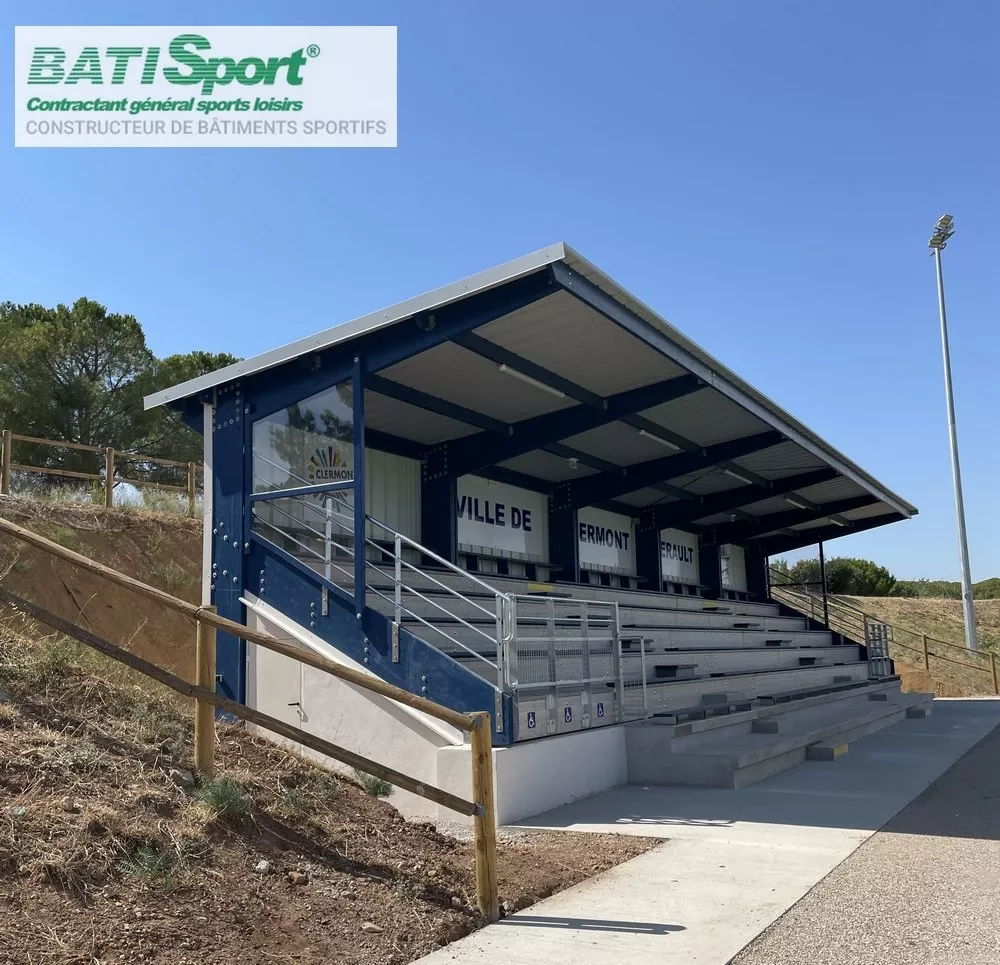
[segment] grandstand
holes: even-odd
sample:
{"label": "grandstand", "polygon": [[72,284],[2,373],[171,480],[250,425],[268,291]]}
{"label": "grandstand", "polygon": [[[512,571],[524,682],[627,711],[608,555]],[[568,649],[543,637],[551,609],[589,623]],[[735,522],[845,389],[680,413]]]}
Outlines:
{"label": "grandstand", "polygon": [[[225,616],[269,631],[459,710],[489,710],[493,719],[499,819],[508,821],[626,781],[741,787],[806,759],[835,758],[849,740],[928,710],[923,695],[902,695],[887,658],[770,599],[767,557],[817,542],[907,519],[917,510],[705,352],[570,248],[559,243],[480,274],[148,397],[146,406],[169,405],[205,437],[205,597]],[[466,790],[469,778],[462,733],[220,633],[217,660],[220,692],[441,786]],[[400,794],[403,810],[434,817],[433,804]]]}

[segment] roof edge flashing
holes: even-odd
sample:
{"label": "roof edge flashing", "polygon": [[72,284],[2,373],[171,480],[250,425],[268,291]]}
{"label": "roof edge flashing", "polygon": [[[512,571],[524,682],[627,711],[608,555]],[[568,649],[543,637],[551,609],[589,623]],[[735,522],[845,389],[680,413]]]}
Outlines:
{"label": "roof edge flashing", "polygon": [[376,311],[342,323],[296,341],[146,396],[143,401],[144,411],[194,395],[211,388],[279,366],[309,352],[321,351],[377,330],[407,320],[420,312],[439,308],[469,296],[515,280],[565,258],[567,247],[562,241],[468,277]]}

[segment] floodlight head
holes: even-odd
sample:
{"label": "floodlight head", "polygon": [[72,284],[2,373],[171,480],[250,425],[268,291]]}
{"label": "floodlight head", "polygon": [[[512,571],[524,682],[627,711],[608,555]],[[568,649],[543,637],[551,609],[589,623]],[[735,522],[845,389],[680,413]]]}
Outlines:
{"label": "floodlight head", "polygon": [[928,247],[935,250],[943,250],[947,243],[954,233],[954,220],[951,214],[944,214],[937,221],[934,232],[931,237],[928,243]]}

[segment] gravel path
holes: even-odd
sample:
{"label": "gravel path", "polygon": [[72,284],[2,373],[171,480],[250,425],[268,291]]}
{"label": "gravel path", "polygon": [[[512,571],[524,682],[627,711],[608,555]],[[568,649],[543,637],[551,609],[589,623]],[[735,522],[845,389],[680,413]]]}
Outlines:
{"label": "gravel path", "polygon": [[734,965],[982,965],[998,965],[1000,957],[1000,727],[982,741],[730,962]]}

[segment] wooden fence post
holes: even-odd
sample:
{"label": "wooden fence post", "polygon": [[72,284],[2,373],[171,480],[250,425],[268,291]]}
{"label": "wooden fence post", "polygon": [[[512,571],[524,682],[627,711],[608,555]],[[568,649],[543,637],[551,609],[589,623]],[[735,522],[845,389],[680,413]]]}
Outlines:
{"label": "wooden fence post", "polygon": [[[207,778],[213,778],[215,771],[215,707],[204,700],[197,700],[195,712],[195,765],[197,770]],[[214,693],[216,689],[216,628],[198,619],[196,623],[196,685]],[[215,614],[216,608],[211,606],[203,608]]]}
{"label": "wooden fence post", "polygon": [[499,902],[496,833],[496,819],[493,778],[492,742],[491,731],[492,726],[490,714],[486,712],[479,712],[471,715],[477,723],[470,733],[472,758],[472,778],[473,800],[481,809],[474,818],[477,900],[479,909],[488,922],[496,922],[499,918]]}
{"label": "wooden fence post", "polygon": [[187,487],[188,509],[189,516],[195,516],[196,492],[196,466],[194,462],[189,462],[187,466]]}
{"label": "wooden fence post", "polygon": [[990,656],[992,676],[994,692],[996,695],[1000,695],[1000,682],[998,682],[998,672],[996,654],[991,652]]}
{"label": "wooden fence post", "polygon": [[0,494],[5,495],[10,495],[10,468],[12,460],[12,431],[4,429],[2,435],[2,454],[0,454]]}
{"label": "wooden fence post", "polygon": [[113,508],[114,489],[115,450],[111,447],[106,448],[105,469],[105,504],[106,508]]}
{"label": "wooden fence post", "polygon": [[926,634],[922,634],[922,640],[923,656],[925,671],[929,672],[929,660],[928,639]]}

